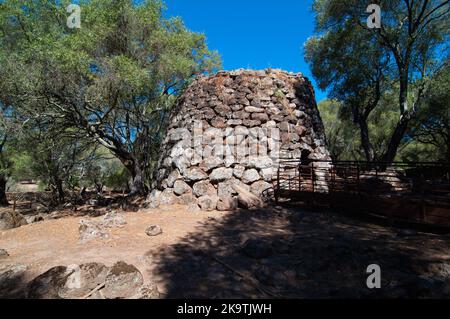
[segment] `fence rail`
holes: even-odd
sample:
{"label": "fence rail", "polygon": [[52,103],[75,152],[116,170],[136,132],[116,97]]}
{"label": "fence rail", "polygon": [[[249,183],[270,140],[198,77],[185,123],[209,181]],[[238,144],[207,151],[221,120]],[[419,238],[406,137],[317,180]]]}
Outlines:
{"label": "fence rail", "polygon": [[386,163],[382,162],[332,161],[313,161],[306,163],[297,160],[287,159],[281,159],[279,165],[274,192],[276,203],[282,199],[306,203],[308,206],[325,205],[354,211],[375,213],[393,218],[399,218],[417,222],[439,224],[450,226],[450,164],[445,163],[423,162],[408,163],[402,162]]}

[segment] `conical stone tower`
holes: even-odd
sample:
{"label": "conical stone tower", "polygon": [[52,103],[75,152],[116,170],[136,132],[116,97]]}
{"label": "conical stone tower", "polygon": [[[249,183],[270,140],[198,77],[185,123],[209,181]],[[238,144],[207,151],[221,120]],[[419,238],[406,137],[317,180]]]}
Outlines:
{"label": "conical stone tower", "polygon": [[200,76],[191,83],[172,112],[166,137],[163,143],[153,191],[149,197],[149,206],[180,204],[188,205],[191,212],[199,209],[208,210],[233,210],[240,204],[248,206],[245,202],[240,203],[237,196],[240,191],[251,193],[261,198],[274,186],[279,158],[302,158],[329,160],[329,153],[326,148],[324,129],[315,100],[313,87],[308,79],[299,74],[270,69],[263,71],[240,70],[229,72],[220,72],[212,76]]}

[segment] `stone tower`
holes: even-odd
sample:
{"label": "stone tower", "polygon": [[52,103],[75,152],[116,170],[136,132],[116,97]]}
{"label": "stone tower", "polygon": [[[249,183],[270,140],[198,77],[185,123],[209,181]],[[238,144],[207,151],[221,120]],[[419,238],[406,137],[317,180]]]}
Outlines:
{"label": "stone tower", "polygon": [[163,143],[153,191],[149,197],[149,206],[154,207],[159,205],[182,204],[188,205],[190,210],[231,210],[239,206],[238,191],[249,192],[261,198],[273,188],[279,159],[284,158],[298,159],[303,158],[329,160],[329,154],[326,148],[324,129],[315,100],[313,88],[309,80],[301,75],[270,69],[263,71],[239,70],[231,72],[223,71],[211,76],[201,76],[193,80],[172,112],[166,137]]}

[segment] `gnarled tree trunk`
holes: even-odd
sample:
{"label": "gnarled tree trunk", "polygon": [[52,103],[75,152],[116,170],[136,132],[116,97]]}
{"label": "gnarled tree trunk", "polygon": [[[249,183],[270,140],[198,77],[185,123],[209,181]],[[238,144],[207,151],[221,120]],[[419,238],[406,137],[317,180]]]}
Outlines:
{"label": "gnarled tree trunk", "polygon": [[130,195],[134,196],[135,195],[145,195],[147,192],[147,188],[145,183],[146,179],[146,174],[145,170],[139,162],[139,161],[135,159],[130,163],[128,162],[127,168],[131,174],[132,178],[131,184],[130,187]]}
{"label": "gnarled tree trunk", "polygon": [[0,174],[0,206],[8,206],[9,204],[8,199],[7,201],[6,190],[7,178],[2,174]]}

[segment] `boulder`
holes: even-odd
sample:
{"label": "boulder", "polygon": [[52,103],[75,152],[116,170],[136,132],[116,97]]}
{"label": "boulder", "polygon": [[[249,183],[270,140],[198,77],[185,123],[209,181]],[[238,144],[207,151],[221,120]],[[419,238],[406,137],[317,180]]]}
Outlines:
{"label": "boulder", "polygon": [[255,195],[260,197],[263,192],[273,187],[270,183],[263,181],[257,181],[251,185],[251,193],[253,193]]}
{"label": "boulder", "polygon": [[264,181],[269,182],[273,181],[274,177],[274,169],[272,168],[265,168],[260,171],[260,174]]}
{"label": "boulder", "polygon": [[217,192],[215,188],[210,182],[205,180],[206,181],[201,181],[194,184],[193,187],[193,192],[195,196],[200,197],[207,195],[217,195]]}
{"label": "boulder", "polygon": [[133,297],[136,293],[143,285],[143,277],[139,270],[135,266],[127,264],[121,260],[115,264],[109,271],[106,277],[105,286],[102,291],[104,295],[107,299],[124,299]]}
{"label": "boulder", "polygon": [[5,212],[0,212],[0,230],[4,230],[16,228],[24,225],[28,225],[26,220],[20,213],[12,211],[7,211]]}
{"label": "boulder", "polygon": [[188,193],[180,196],[179,199],[180,204],[188,206],[188,205],[195,204],[197,203],[197,199],[192,193]]}
{"label": "boulder", "polygon": [[173,189],[167,188],[161,193],[160,198],[160,205],[174,205],[179,203],[177,196],[174,193]]}
{"label": "boulder", "polygon": [[197,205],[199,204],[190,204],[189,206],[188,204],[187,211],[189,213],[197,213],[201,211],[201,208]]}
{"label": "boulder", "polygon": [[167,135],[170,142],[173,143],[177,142],[181,140],[188,140],[190,137],[190,133],[187,129],[183,128],[177,128],[179,129],[174,129],[170,131],[169,131]]}
{"label": "boulder", "polygon": [[200,165],[200,169],[201,168],[206,172],[208,172],[222,165],[223,165],[223,160],[217,157],[209,157],[203,161]]}
{"label": "boulder", "polygon": [[67,280],[69,276],[73,274],[75,270],[64,266],[58,266],[50,269],[37,277],[30,282],[27,289],[28,293],[28,298],[35,299],[61,299],[60,290],[64,287]]}
{"label": "boulder", "polygon": [[264,206],[264,204],[262,200],[258,197],[253,194],[242,187],[238,185],[234,185],[233,188],[235,189],[238,194],[238,204],[247,209],[251,209],[260,208]]}
{"label": "boulder", "polygon": [[194,167],[187,170],[185,175],[184,176],[186,181],[191,182],[195,182],[207,179],[208,177],[208,176],[204,171],[197,167]]}
{"label": "boulder", "polygon": [[14,298],[14,299],[27,297],[24,294],[21,283],[22,281],[22,277],[27,269],[27,266],[23,265],[7,265],[5,266],[0,266],[0,298],[4,299],[9,298]]}
{"label": "boulder", "polygon": [[86,263],[88,264],[76,265],[72,265],[67,267],[67,271],[71,273],[67,278],[64,285],[60,288],[58,294],[61,298],[68,299],[76,299],[84,297],[92,291],[98,286],[104,283],[108,272],[108,268],[104,264],[98,263]]}
{"label": "boulder", "polygon": [[205,196],[200,197],[198,200],[198,204],[203,211],[212,211],[216,209],[219,198],[216,196],[205,195]]}
{"label": "boulder", "polygon": [[169,175],[166,181],[169,188],[172,188],[176,180],[181,179],[182,177],[182,176],[177,169],[174,169]]}
{"label": "boulder", "polygon": [[248,169],[250,170],[246,170],[243,175],[242,180],[244,183],[249,184],[257,181],[261,178],[257,170],[255,169]]}
{"label": "boulder", "polygon": [[238,181],[236,180],[231,179],[224,182],[218,184],[218,195],[219,197],[230,196],[237,194],[233,187],[233,185]]}
{"label": "boulder", "polygon": [[174,184],[173,190],[176,195],[183,195],[188,193],[192,193],[192,188],[185,182],[181,180],[177,180]]}
{"label": "boulder", "polygon": [[160,201],[161,191],[154,189],[148,196],[146,202],[148,208],[153,209],[158,208],[160,205]]}
{"label": "boulder", "polygon": [[219,197],[219,199],[217,205],[217,210],[220,211],[232,211],[237,209],[238,207],[238,201],[236,197],[228,196],[222,196],[224,197]]}
{"label": "boulder", "polygon": [[236,178],[241,179],[245,171],[245,167],[241,165],[236,165],[233,170],[233,174]]}
{"label": "boulder", "polygon": [[231,179],[233,175],[233,170],[234,169],[221,167],[213,170],[209,177],[211,181],[211,182],[216,183],[224,181],[228,179]]}
{"label": "boulder", "polygon": [[145,232],[148,236],[152,237],[160,235],[164,232],[163,231],[161,227],[157,225],[152,225],[148,227]]}
{"label": "boulder", "polygon": [[270,157],[266,156],[251,156],[248,158],[249,166],[257,169],[262,169],[271,168],[273,165],[273,161]]}

